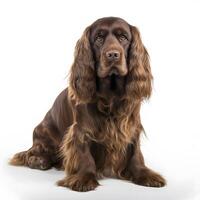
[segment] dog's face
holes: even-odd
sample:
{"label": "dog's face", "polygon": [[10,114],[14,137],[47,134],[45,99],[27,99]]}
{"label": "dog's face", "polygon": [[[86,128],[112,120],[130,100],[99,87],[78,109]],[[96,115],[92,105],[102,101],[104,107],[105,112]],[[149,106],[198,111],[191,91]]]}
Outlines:
{"label": "dog's face", "polygon": [[130,27],[125,21],[121,19],[111,18],[104,18],[99,20],[98,20],[91,26],[90,37],[90,42],[93,49],[94,56],[95,62],[95,67],[97,72],[97,76],[101,78],[105,78],[105,77],[114,75],[119,76],[125,76],[128,72],[128,67],[127,63],[128,51],[131,43],[132,37]]}
{"label": "dog's face", "polygon": [[152,78],[148,54],[142,42],[138,29],[134,26],[130,25],[122,19],[114,17],[105,17],[107,18],[102,18],[96,21],[91,25],[86,28],[82,36],[77,43],[75,51],[75,58],[71,70],[70,85],[76,96],[81,102],[90,102],[99,97],[99,95],[104,98],[108,98],[114,96],[131,99],[139,99],[148,98],[151,93],[151,82]]}

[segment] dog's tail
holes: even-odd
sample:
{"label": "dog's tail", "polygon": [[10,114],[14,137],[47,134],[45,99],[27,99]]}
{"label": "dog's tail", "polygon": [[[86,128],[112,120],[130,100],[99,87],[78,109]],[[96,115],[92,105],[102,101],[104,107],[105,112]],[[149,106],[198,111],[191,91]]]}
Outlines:
{"label": "dog's tail", "polygon": [[18,166],[22,166],[26,165],[26,152],[28,151],[22,151],[24,152],[20,152],[14,155],[13,157],[9,162],[10,165]]}

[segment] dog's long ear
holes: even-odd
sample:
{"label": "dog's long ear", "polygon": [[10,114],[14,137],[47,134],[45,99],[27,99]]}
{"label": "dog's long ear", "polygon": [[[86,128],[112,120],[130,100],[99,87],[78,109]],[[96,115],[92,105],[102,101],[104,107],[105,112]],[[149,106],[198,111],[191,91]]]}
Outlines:
{"label": "dog's long ear", "polygon": [[87,27],[84,32],[82,36],[78,41],[75,48],[74,61],[73,66],[72,64],[70,79],[70,85],[74,92],[77,98],[82,102],[90,102],[94,96],[96,92],[96,79],[94,65],[93,55],[89,40],[90,34],[90,27]]}
{"label": "dog's long ear", "polygon": [[132,39],[133,37],[132,42],[129,52],[129,64],[128,62],[129,68],[129,72],[127,78],[127,82],[126,91],[128,96],[133,97],[137,99],[140,99],[149,98],[151,94],[152,88],[152,77],[148,53],[143,44],[140,35],[139,31],[136,27],[132,26],[131,25]]}

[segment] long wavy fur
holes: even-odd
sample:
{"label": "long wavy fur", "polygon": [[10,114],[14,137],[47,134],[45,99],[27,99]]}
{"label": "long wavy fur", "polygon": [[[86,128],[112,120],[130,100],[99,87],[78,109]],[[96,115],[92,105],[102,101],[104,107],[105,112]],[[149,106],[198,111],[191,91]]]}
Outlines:
{"label": "long wavy fur", "polygon": [[[140,121],[140,109],[141,101],[145,98],[149,98],[151,94],[151,84],[152,78],[148,54],[142,42],[138,29],[132,26],[131,29],[133,38],[129,53],[129,70],[126,82],[126,93],[119,100],[118,108],[113,108],[116,109],[111,111],[115,113],[114,120],[107,119],[103,130],[104,134],[99,133],[97,134],[88,126],[87,134],[76,134],[76,137],[73,136],[75,124],[70,127],[68,134],[66,134],[62,149],[65,164],[67,173],[72,174],[76,172],[80,166],[77,165],[79,158],[75,155],[78,155],[77,151],[77,142],[86,144],[88,139],[97,142],[104,143],[109,153],[109,159],[112,163],[112,171],[116,173],[120,176],[120,170],[115,168],[116,164],[115,163],[122,159],[123,154],[125,160],[126,145],[134,141],[139,142],[139,136],[143,128]],[[83,103],[88,103],[96,101],[99,111],[104,112],[110,112],[112,108],[112,104],[107,104],[100,98],[96,97],[96,82],[93,55],[89,40],[89,26],[84,32],[82,37],[77,43],[75,53],[75,59],[71,71],[69,96],[76,104]],[[130,128],[134,126],[134,130]]]}

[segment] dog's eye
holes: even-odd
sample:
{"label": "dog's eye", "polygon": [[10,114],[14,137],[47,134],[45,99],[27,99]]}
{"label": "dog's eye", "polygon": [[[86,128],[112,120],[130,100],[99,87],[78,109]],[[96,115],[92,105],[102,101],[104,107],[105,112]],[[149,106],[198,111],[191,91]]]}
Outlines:
{"label": "dog's eye", "polygon": [[124,35],[119,35],[118,38],[120,42],[126,41],[127,39],[128,38]]}
{"label": "dog's eye", "polygon": [[102,35],[98,35],[95,39],[95,42],[99,43],[97,44],[102,44],[104,40],[104,39]]}

